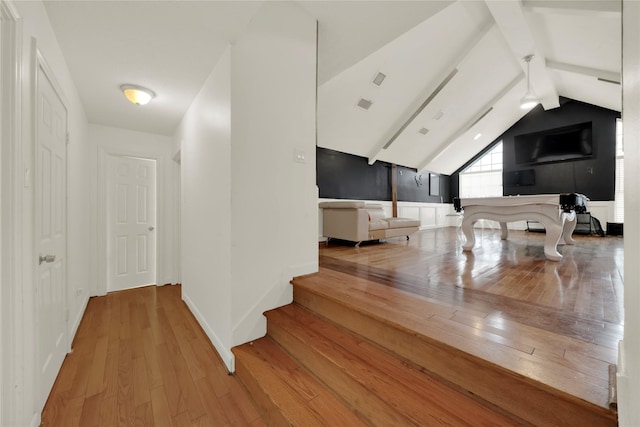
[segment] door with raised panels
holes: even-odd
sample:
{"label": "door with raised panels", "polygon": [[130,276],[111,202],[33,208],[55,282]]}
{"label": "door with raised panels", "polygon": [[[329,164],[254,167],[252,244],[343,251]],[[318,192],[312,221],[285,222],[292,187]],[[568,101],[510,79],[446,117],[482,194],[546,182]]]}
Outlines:
{"label": "door with raised panels", "polygon": [[156,160],[108,155],[108,201],[107,205],[108,243],[107,253],[108,259],[107,288],[109,292],[132,288],[156,283]]}
{"label": "door with raised panels", "polygon": [[39,64],[37,72],[36,121],[36,172],[35,176],[36,248],[38,255],[34,261],[37,266],[35,294],[36,328],[35,358],[37,366],[36,376],[39,408],[42,408],[51,389],[69,347],[67,335],[66,207],[67,110],[44,70]]}

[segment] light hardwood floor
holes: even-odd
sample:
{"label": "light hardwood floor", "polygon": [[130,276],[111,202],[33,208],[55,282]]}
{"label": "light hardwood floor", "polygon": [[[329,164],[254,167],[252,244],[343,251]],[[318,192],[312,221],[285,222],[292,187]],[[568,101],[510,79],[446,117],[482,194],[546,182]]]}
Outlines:
{"label": "light hardwood floor", "polygon": [[102,297],[91,298],[73,345],[73,352],[67,356],[43,412],[41,425],[48,427],[141,425],[146,426],[189,426],[264,425],[245,390],[235,377],[229,375],[222,362],[180,297],[180,286],[153,286],[118,292]]}
{"label": "light hardwood floor", "polygon": [[578,243],[574,246],[559,246],[564,258],[559,262],[548,261],[543,254],[544,233],[511,232],[508,241],[500,240],[500,230],[477,230],[477,245],[471,253],[462,251],[456,227],[422,231],[411,236],[411,240],[392,239],[380,244],[363,244],[358,248],[345,244],[320,245],[321,277],[310,277],[304,281],[316,289],[325,288],[327,292],[369,305],[378,302],[383,316],[407,317],[407,313],[414,313],[413,329],[426,331],[427,335],[523,375],[547,384],[602,407],[608,406],[608,366],[617,362],[617,347],[623,333],[623,240],[619,237],[574,236]]}
{"label": "light hardwood floor", "polygon": [[[433,326],[428,327],[452,346],[457,341],[469,351],[505,359],[507,354],[519,354],[520,365],[527,362],[535,374],[556,382],[571,378],[546,369],[535,360],[547,359],[556,367],[573,369],[579,377],[606,384],[603,368],[615,361],[617,344],[622,335],[623,239],[577,236],[578,245],[559,248],[565,259],[556,263],[545,259],[542,246],[544,234],[512,232],[509,241],[500,241],[498,231],[485,230],[478,233],[476,247],[471,253],[461,252],[456,228],[416,232],[409,241],[395,238],[380,244],[364,244],[359,248],[346,245],[320,245],[321,274],[308,282],[317,288],[326,287],[327,292],[345,293],[355,305],[360,297],[368,297],[368,304],[382,304],[389,294],[383,288],[392,289],[404,312],[428,313]],[[91,299],[73,345],[74,350],[66,359],[43,412],[42,426],[177,425],[264,425],[244,388],[234,376],[230,376],[205,335],[180,298],[180,286],[140,288]],[[587,380],[577,394],[601,406],[607,405],[600,391],[594,396]],[[415,307],[415,299],[403,299],[402,294],[417,296],[422,305]]]}

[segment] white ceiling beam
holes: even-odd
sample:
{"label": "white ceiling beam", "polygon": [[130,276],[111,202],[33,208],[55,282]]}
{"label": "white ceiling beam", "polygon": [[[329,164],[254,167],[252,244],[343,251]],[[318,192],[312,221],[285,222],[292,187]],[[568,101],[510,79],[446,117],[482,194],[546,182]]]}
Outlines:
{"label": "white ceiling beam", "polygon": [[571,14],[574,15],[609,16],[620,15],[621,11],[621,1],[615,0],[601,0],[597,1],[593,0],[582,1],[570,0],[525,0],[522,5],[533,12],[542,13]]}
{"label": "white ceiling beam", "polygon": [[[406,128],[439,93],[439,89],[443,89],[444,87],[455,74],[454,71],[458,69],[463,63],[467,57],[484,38],[494,26],[494,22],[490,22],[479,31],[473,35],[472,39],[449,66],[445,67],[437,79],[433,80],[431,85],[427,89],[411,106],[401,117],[409,117],[401,124],[395,122],[392,134],[388,133],[376,146],[370,153],[368,157],[368,161],[370,165],[374,164],[385,149],[389,147],[395,140]],[[417,105],[418,101],[421,104]]]}
{"label": "white ceiling beam", "polygon": [[586,67],[570,64],[547,60],[545,65],[549,68],[561,71],[565,71],[582,75],[594,77],[601,80],[619,84],[621,81],[621,73],[614,72]]}
{"label": "white ceiling beam", "polygon": [[495,96],[486,104],[468,121],[460,127],[445,141],[425,159],[419,164],[418,171],[425,169],[431,162],[438,159],[442,155],[443,155],[453,142],[482,120],[492,110],[496,104],[512,90],[516,85],[522,81],[525,76],[524,74],[520,74],[511,81]]}
{"label": "white ceiling beam", "polygon": [[544,56],[536,48],[536,41],[525,17],[522,5],[519,0],[508,0],[492,1],[486,0],[485,2],[497,25],[503,35],[515,58],[526,74],[527,66],[523,59],[526,55],[533,54],[534,56],[530,63],[530,80],[533,91],[541,99],[541,103],[546,110],[559,107],[559,101],[558,94],[552,79],[546,67]]}

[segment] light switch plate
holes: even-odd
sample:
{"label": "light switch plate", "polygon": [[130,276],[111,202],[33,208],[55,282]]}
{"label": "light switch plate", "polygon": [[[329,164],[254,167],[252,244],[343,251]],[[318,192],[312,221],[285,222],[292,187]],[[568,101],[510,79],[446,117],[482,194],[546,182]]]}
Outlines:
{"label": "light switch plate", "polygon": [[295,149],[294,158],[295,161],[299,163],[306,163],[306,155],[304,150],[300,149]]}

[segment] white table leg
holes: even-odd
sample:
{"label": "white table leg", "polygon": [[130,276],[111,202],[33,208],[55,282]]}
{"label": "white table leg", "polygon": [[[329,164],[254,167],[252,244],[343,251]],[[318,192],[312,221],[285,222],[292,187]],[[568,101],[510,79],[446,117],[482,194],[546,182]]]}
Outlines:
{"label": "white table leg", "polygon": [[554,261],[558,261],[562,259],[562,255],[557,251],[557,245],[562,233],[563,227],[559,224],[555,223],[551,223],[548,221],[543,224],[545,226],[546,232],[544,247],[544,252],[547,259]]}
{"label": "white table leg", "polygon": [[572,234],[575,229],[577,222],[577,216],[574,211],[570,213],[562,213],[565,215],[565,219],[563,228],[562,233],[562,237],[564,241],[567,245],[573,245],[577,242],[572,238]]}
{"label": "white table leg", "polygon": [[500,222],[501,232],[501,240],[507,240],[508,236],[508,232],[507,223],[505,222]]}
{"label": "white table leg", "polygon": [[475,243],[475,236],[473,227],[476,221],[467,221],[463,219],[462,223],[461,228],[466,239],[466,241],[463,246],[463,250],[470,251],[474,247]]}

